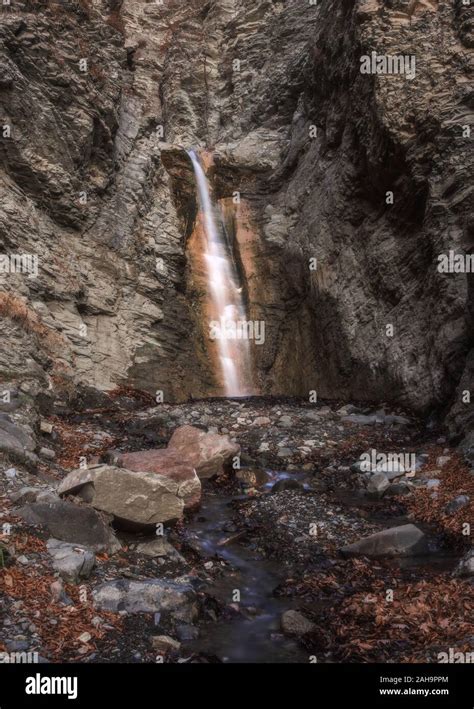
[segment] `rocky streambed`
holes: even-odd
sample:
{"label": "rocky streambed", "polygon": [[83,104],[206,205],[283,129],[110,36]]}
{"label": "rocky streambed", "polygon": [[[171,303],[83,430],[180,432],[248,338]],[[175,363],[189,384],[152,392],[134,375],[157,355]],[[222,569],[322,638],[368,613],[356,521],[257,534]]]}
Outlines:
{"label": "rocky streambed", "polygon": [[3,550],[1,644],[9,652],[34,652],[51,661],[204,662],[253,662],[436,661],[437,654],[452,646],[467,651],[472,644],[472,555],[469,532],[472,522],[473,474],[442,433],[398,409],[327,401],[316,405],[289,399],[208,400],[179,405],[152,406],[129,391],[93,405],[89,401],[75,410],[53,411],[41,421],[39,434],[14,454],[11,447],[18,424],[10,415],[0,421],[9,435],[3,439],[2,493]]}

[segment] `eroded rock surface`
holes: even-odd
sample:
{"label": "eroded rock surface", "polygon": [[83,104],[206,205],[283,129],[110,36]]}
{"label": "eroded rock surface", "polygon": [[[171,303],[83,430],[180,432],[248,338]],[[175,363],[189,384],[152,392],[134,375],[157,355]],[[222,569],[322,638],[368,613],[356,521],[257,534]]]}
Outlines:
{"label": "eroded rock surface", "polygon": [[[21,381],[26,389],[6,407],[23,407],[50,390],[66,398],[76,393],[78,384],[106,390],[123,383],[163,394],[168,401],[218,393],[204,338],[199,279],[190,270],[197,205],[187,148],[207,149],[214,156],[210,179],[238,257],[251,319],[266,321],[266,344],[254,347],[258,386],[263,393],[307,394],[311,388],[328,397],[398,400],[420,410],[453,404],[452,428],[460,438],[470,415],[461,398],[473,369],[469,328],[473,300],[466,273],[438,273],[438,254],[472,248],[469,176],[473,142],[462,133],[470,113],[469,60],[473,28],[460,4],[322,0],[317,5],[247,0],[140,3],[124,0],[120,7],[96,0],[85,3],[13,3],[3,15],[0,39],[2,125],[10,126],[10,136],[1,138],[0,244],[2,252],[36,255],[39,273],[2,273],[0,359],[3,381],[13,391]],[[375,51],[391,55],[402,53],[417,58],[415,77],[360,74],[360,57]],[[317,259],[317,269],[309,270],[309,259]]]}

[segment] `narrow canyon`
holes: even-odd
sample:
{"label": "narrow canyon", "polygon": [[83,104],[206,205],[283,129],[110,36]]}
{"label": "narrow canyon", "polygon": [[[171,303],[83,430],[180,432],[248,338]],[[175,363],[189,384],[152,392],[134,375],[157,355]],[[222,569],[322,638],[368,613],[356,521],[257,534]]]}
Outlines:
{"label": "narrow canyon", "polygon": [[474,414],[472,405],[474,362],[474,238],[472,167],[474,21],[470,2],[438,0],[8,0],[0,10],[0,654],[27,653],[46,663],[432,663],[454,652],[473,657]]}

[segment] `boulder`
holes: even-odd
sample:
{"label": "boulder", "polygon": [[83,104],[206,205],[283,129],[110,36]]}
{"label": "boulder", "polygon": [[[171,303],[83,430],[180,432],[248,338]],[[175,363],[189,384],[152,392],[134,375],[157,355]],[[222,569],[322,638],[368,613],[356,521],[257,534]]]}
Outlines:
{"label": "boulder", "polygon": [[95,564],[95,556],[91,551],[86,548],[73,544],[54,539],[50,539],[47,543],[47,549],[53,560],[53,567],[65,581],[74,583],[78,581],[82,578],[88,578]]}
{"label": "boulder", "polygon": [[8,415],[4,414],[0,418],[0,451],[28,465],[36,465],[38,459],[34,452],[36,445],[34,438],[25,428],[13,423]]}
{"label": "boulder", "polygon": [[453,575],[458,577],[465,578],[474,576],[474,548],[471,548],[466,554],[460,561],[455,570]]}
{"label": "boulder", "polygon": [[401,556],[414,556],[427,553],[428,549],[427,540],[423,532],[412,524],[407,524],[401,526],[390,528],[361,539],[353,543],[342,548],[341,553],[345,556],[366,556],[371,558]]}
{"label": "boulder", "polygon": [[169,636],[163,635],[158,636],[152,636],[151,640],[153,649],[159,653],[165,654],[170,653],[175,653],[179,651],[181,646],[180,642],[174,639]]}
{"label": "boulder", "polygon": [[95,551],[105,550],[112,552],[119,550],[121,546],[112,530],[97,511],[88,507],[61,500],[52,503],[38,502],[24,506],[14,512],[29,524],[44,526],[55,539],[82,545]]}
{"label": "boulder", "polygon": [[25,486],[10,495],[10,499],[14,502],[21,505],[34,502],[43,502],[50,503],[58,501],[60,500],[53,490],[46,488],[42,488],[29,486]]}
{"label": "boulder", "polygon": [[182,459],[190,463],[194,468],[199,478],[204,479],[224,473],[226,466],[230,465],[233,457],[238,456],[240,452],[240,447],[237,443],[233,443],[228,436],[206,432],[190,425],[186,425],[178,428],[174,433],[168,444],[168,448],[178,453]]}
{"label": "boulder", "polygon": [[0,418],[0,450],[3,450],[8,453],[10,449],[16,452],[34,451],[36,445],[33,436],[24,428],[19,426],[11,421],[10,417],[6,416]]}
{"label": "boulder", "polygon": [[275,493],[288,490],[302,490],[303,486],[297,480],[290,478],[285,478],[279,480],[275,482],[271,489],[271,493]]}
{"label": "boulder", "polygon": [[249,487],[259,487],[266,484],[269,480],[268,475],[264,469],[254,468],[243,468],[236,471],[235,476],[238,481],[242,484]]}
{"label": "boulder", "polygon": [[96,509],[112,515],[118,525],[131,529],[140,528],[149,528],[157,524],[178,519],[182,516],[184,508],[183,498],[188,489],[185,483],[179,483],[165,476],[148,472],[137,472],[113,466],[99,465],[84,470],[80,469],[71,472],[61,483],[58,488],[59,495],[80,493],[86,487],[88,501]]}
{"label": "boulder", "polygon": [[389,485],[384,494],[387,497],[405,496],[411,494],[411,489],[407,484],[402,482],[394,483]]}
{"label": "boulder", "polygon": [[451,515],[455,514],[456,512],[469,504],[470,500],[469,496],[465,495],[459,495],[448,503],[445,508],[446,514]]}
{"label": "boulder", "polygon": [[173,581],[157,579],[152,579],[141,581],[132,581],[121,579],[104,583],[94,589],[93,594],[93,600],[96,607],[105,610],[116,612],[123,610],[129,613],[147,613],[168,612],[174,617],[186,623],[194,620],[197,615],[197,605],[194,591],[186,578],[179,578]]}
{"label": "boulder", "polygon": [[386,474],[382,472],[378,472],[372,475],[368,483],[367,488],[368,492],[375,495],[382,495],[387,489],[390,485],[389,480]]}
{"label": "boulder", "polygon": [[302,614],[293,610],[288,610],[283,613],[281,619],[281,627],[284,634],[292,636],[302,636],[311,631],[315,628],[314,624]]}
{"label": "boulder", "polygon": [[271,420],[269,417],[265,416],[258,416],[253,420],[252,424],[255,426],[266,426],[271,424]]}
{"label": "boulder", "polygon": [[146,472],[158,474],[168,478],[178,483],[181,497],[183,498],[185,509],[191,509],[199,505],[201,497],[201,483],[193,466],[188,462],[182,459],[180,455],[175,451],[167,449],[150,449],[131,453],[124,453],[120,455],[119,462],[120,466],[135,472]]}
{"label": "boulder", "polygon": [[154,558],[161,557],[167,557],[178,562],[185,563],[185,560],[179,552],[162,536],[156,536],[155,539],[145,542],[141,542],[134,547],[134,551],[139,554]]}

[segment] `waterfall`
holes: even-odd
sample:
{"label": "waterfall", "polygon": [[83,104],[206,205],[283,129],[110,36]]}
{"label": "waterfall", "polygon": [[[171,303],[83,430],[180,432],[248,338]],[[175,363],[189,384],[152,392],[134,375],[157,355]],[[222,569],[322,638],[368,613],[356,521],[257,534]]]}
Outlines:
{"label": "waterfall", "polygon": [[221,218],[216,219],[216,210],[212,201],[207,178],[198,158],[191,149],[188,153],[193,165],[199,197],[200,210],[205,236],[206,249],[204,256],[210,311],[214,319],[209,325],[216,343],[224,391],[227,396],[243,396],[251,393],[247,384],[251,378],[250,351],[248,338],[235,336],[239,323],[246,323],[246,312],[239,280],[231,245],[226,238]]}

